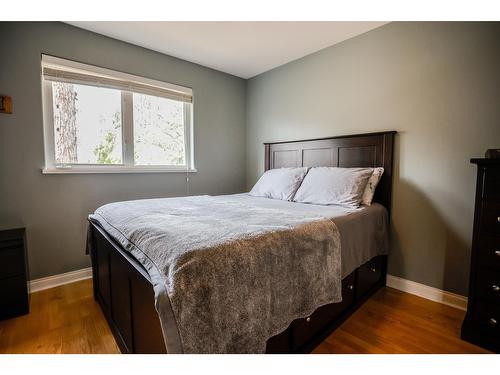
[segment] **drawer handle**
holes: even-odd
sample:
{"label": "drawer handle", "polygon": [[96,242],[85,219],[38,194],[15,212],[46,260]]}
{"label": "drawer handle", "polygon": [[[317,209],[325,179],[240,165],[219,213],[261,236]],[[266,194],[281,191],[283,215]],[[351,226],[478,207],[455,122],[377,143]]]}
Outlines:
{"label": "drawer handle", "polygon": [[490,318],[489,320],[489,324],[492,326],[496,326],[497,324],[497,320],[494,318]]}
{"label": "drawer handle", "polygon": [[349,286],[348,284],[348,289],[352,291],[354,287],[351,283]]}
{"label": "drawer handle", "polygon": [[495,255],[500,257],[500,250],[496,250],[494,253]]}
{"label": "drawer handle", "polygon": [[372,272],[376,272],[376,268],[375,267],[371,267],[373,268],[370,268],[371,273]]}
{"label": "drawer handle", "polygon": [[497,285],[492,285],[492,288],[493,292],[498,292],[500,291],[500,287]]}
{"label": "drawer handle", "polygon": [[308,324],[311,320],[311,317],[308,317],[305,319]]}

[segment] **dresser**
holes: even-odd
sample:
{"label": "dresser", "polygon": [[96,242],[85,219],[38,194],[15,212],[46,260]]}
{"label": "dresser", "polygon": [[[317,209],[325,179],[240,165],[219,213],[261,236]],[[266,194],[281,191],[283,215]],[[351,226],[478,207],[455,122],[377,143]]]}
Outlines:
{"label": "dresser", "polygon": [[5,229],[0,229],[0,320],[6,319],[29,313],[29,296],[27,286],[28,273],[27,269],[25,239],[25,232],[24,228]]}
{"label": "dresser", "polygon": [[462,328],[462,339],[496,352],[500,352],[500,159],[472,159],[470,163],[477,164],[477,177],[473,237],[467,313]]}

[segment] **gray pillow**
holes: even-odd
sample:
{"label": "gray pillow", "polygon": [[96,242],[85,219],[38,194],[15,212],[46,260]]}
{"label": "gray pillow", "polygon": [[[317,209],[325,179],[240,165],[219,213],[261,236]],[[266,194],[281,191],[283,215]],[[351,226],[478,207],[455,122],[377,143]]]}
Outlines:
{"label": "gray pillow", "polygon": [[361,204],[369,206],[371,205],[375,192],[377,186],[381,178],[385,168],[379,167],[376,168],[375,167],[371,176],[368,180],[363,194]]}
{"label": "gray pillow", "polygon": [[373,168],[347,168],[325,167],[316,167],[310,169],[297,192],[293,200],[296,202],[317,204],[324,205],[340,205],[352,208],[359,207],[367,182],[373,172]]}
{"label": "gray pillow", "polygon": [[299,168],[284,168],[272,169],[265,172],[257,182],[249,193],[249,195],[284,200],[292,200],[296,192],[303,180],[309,168],[301,167]]}

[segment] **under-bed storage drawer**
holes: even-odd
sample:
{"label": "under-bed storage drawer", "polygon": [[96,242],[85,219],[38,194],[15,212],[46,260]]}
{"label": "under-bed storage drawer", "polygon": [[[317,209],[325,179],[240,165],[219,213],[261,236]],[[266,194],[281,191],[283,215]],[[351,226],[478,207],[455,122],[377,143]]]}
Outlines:
{"label": "under-bed storage drawer", "polygon": [[358,269],[357,281],[356,286],[356,299],[362,296],[375,286],[374,285],[381,279],[383,273],[383,256],[378,256],[369,261],[363,265]]}
{"label": "under-bed storage drawer", "polygon": [[279,334],[269,338],[266,344],[266,353],[271,354],[286,354],[291,352],[291,328],[289,325],[284,331]]}
{"label": "under-bed storage drawer", "polygon": [[354,273],[353,273],[342,280],[342,301],[338,303],[330,304],[320,307],[309,317],[295,320],[292,324],[292,349],[295,351],[305,345],[317,334],[327,328],[329,324],[343,312],[352,305],[354,298]]}

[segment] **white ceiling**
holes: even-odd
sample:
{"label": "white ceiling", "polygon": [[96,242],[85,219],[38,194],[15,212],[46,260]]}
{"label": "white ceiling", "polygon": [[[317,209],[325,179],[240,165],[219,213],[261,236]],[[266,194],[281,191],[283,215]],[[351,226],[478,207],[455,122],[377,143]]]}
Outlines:
{"label": "white ceiling", "polygon": [[387,22],[221,22],[109,22],[67,22],[75,26],[189,61],[244,78],[249,78],[289,62],[378,27]]}

